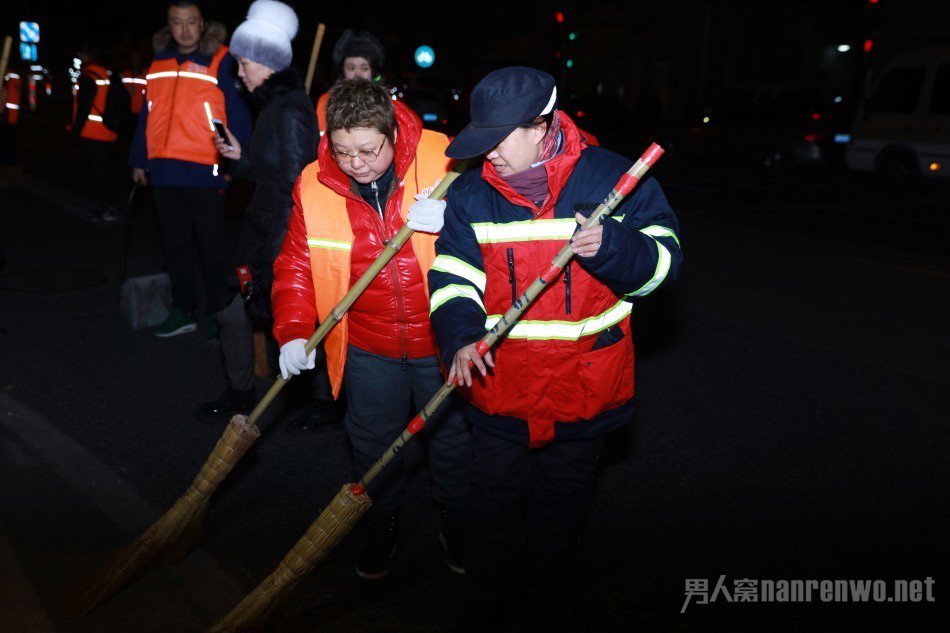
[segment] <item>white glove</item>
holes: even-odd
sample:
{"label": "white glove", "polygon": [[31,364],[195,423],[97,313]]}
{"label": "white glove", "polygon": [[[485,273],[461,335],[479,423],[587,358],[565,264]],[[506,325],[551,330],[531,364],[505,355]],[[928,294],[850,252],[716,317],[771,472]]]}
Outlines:
{"label": "white glove", "polygon": [[407,225],[415,231],[420,231],[430,233],[438,233],[444,225],[444,215],[446,204],[443,200],[431,199],[421,194],[417,194],[414,198],[418,201],[410,207],[407,218]]}
{"label": "white glove", "polygon": [[292,375],[299,375],[301,371],[315,368],[315,350],[311,351],[308,356],[305,350],[306,339],[299,338],[291,341],[281,346],[279,357],[279,365],[282,377],[286,380]]}

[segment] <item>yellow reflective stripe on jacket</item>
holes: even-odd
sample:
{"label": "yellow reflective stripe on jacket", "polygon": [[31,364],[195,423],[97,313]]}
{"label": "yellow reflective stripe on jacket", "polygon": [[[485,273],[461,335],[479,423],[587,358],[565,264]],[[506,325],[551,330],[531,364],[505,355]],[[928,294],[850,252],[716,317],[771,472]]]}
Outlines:
{"label": "yellow reflective stripe on jacket", "polygon": [[469,281],[481,291],[484,292],[486,284],[486,276],[484,272],[458,258],[447,255],[438,255],[430,269],[455,275]]}
{"label": "yellow reflective stripe on jacket", "polygon": [[675,233],[670,229],[666,227],[658,225],[653,225],[640,229],[640,232],[653,237],[670,237],[676,242],[677,246],[681,246],[679,240]]}
{"label": "yellow reflective stripe on jacket", "polygon": [[482,310],[487,312],[483,303],[476,290],[470,286],[458,284],[451,284],[435,291],[430,298],[430,315],[436,311],[439,307],[452,299],[461,297],[468,298],[476,302],[480,306]]}
{"label": "yellow reflective stripe on jacket", "polygon": [[565,240],[570,239],[578,225],[574,219],[564,218],[562,219],[543,219],[502,223],[475,223],[471,224],[479,244],[490,243],[547,240],[561,239]]}
{"label": "yellow reflective stripe on jacket", "polygon": [[668,249],[659,242],[655,240],[654,241],[658,249],[658,260],[654,275],[647,283],[638,290],[625,295],[631,297],[639,297],[647,295],[655,289],[666,277],[669,271],[672,259]]}
{"label": "yellow reflective stripe on jacket", "polygon": [[307,237],[307,245],[312,248],[324,248],[334,250],[350,251],[352,247],[351,243],[342,241],[313,238]]}
{"label": "yellow reflective stripe on jacket", "polygon": [[[575,341],[585,336],[597,333],[621,321],[632,313],[632,304],[622,300],[601,314],[580,321],[538,320],[520,320],[507,332],[507,337],[530,340],[568,340]],[[490,329],[501,320],[502,315],[489,315],[486,320],[486,329]]]}

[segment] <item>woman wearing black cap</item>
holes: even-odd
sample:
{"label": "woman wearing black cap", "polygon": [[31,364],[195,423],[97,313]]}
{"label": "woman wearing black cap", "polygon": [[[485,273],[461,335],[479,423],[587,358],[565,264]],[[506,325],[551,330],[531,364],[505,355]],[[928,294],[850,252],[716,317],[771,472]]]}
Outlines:
{"label": "woman wearing black cap", "polygon": [[[472,90],[471,122],[445,151],[452,158],[486,157],[482,170],[463,173],[448,191],[444,226],[436,246],[437,258],[429,274],[431,317],[443,361],[467,402],[466,417],[472,428],[475,460],[467,502],[466,531],[470,604],[460,624],[464,630],[496,629],[516,586],[528,593],[517,601],[533,626],[549,624],[558,588],[581,531],[605,434],[629,421],[633,408],[633,349],[630,330],[632,303],[675,277],[681,261],[677,221],[655,179],[646,178],[603,225],[575,232],[579,224],[608,194],[632,161],[589,144],[570,118],[556,108],[557,92],[553,76],[527,67],[509,67],[490,73]],[[481,361],[474,345],[544,270],[569,238],[576,256],[560,279],[539,296],[496,349]],[[471,360],[479,374],[468,371]],[[518,561],[524,576],[518,581]]]}

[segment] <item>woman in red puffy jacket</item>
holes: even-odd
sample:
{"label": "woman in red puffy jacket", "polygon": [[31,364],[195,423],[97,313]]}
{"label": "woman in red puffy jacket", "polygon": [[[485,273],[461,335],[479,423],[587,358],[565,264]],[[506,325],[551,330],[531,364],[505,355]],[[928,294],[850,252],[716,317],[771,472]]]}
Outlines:
{"label": "woman in red puffy jacket", "polygon": [[[347,409],[345,423],[353,449],[353,459],[360,473],[369,469],[407,424],[410,412],[421,408],[444,383],[429,319],[427,272],[435,258],[434,244],[446,203],[425,198],[450,167],[444,153],[449,141],[444,135],[422,129],[420,119],[402,103],[393,103],[384,87],[362,79],[344,80],[332,89],[327,116],[328,133],[321,139],[317,160],[304,169],[294,189],[294,207],[280,255],[275,262],[272,296],[275,338],[281,344],[280,365],[284,378],[314,366],[314,354],[306,355],[304,343],[376,258],[405,222],[416,231],[397,255],[385,266],[324,341],[329,376],[335,399],[345,383]],[[441,510],[441,538],[451,569],[464,574],[459,518],[471,463],[470,438],[457,403],[450,401],[424,431],[435,499]],[[369,488],[374,504],[367,518],[368,537],[357,566],[359,576],[372,579],[386,576],[394,547],[405,478],[399,455]]]}

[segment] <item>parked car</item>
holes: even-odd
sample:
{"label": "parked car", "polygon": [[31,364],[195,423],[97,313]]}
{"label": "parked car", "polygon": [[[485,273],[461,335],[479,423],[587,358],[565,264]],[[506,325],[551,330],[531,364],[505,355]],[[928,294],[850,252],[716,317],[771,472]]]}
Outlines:
{"label": "parked car", "polygon": [[849,125],[848,103],[841,96],[812,87],[795,84],[775,84],[766,86],[732,89],[715,95],[697,117],[696,124],[678,137],[678,152],[682,155],[760,166],[768,169],[779,170],[795,166],[821,166],[835,164],[841,161],[840,143]]}
{"label": "parked car", "polygon": [[876,172],[886,184],[900,187],[907,186],[919,177],[950,177],[950,47],[937,47],[912,51],[896,58],[886,67],[872,87],[868,97],[859,106],[846,153],[847,166],[853,170]]}

